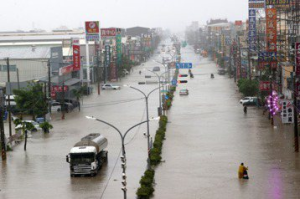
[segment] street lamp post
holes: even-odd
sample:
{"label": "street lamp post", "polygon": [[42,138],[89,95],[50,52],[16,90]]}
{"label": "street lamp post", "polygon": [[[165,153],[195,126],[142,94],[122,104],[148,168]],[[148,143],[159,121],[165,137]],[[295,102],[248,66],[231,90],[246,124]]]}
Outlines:
{"label": "street lamp post", "polygon": [[[158,112],[158,116],[161,116],[162,114],[162,108],[161,103],[162,105],[161,100],[161,89],[160,89],[161,87],[160,82],[161,84],[161,80],[162,76],[167,72],[165,72],[159,75],[156,73],[150,70],[146,70],[148,71],[154,74],[155,74],[158,79],[159,87],[159,103]],[[145,78],[147,77],[146,75]]]}
{"label": "street lamp post", "polygon": [[150,135],[149,120],[148,99],[151,93],[152,93],[156,90],[161,88],[159,87],[158,87],[149,92],[147,95],[142,91],[139,89],[131,86],[125,85],[123,86],[129,87],[143,94],[145,98],[146,104],[146,113],[147,121],[146,119],[147,123],[147,145],[148,153],[147,164],[147,168],[150,169],[150,140],[149,142]]}
{"label": "street lamp post", "polygon": [[120,130],[113,125],[107,122],[100,119],[94,118],[95,117],[86,116],[87,119],[90,119],[95,120],[99,122],[101,122],[115,129],[119,134],[121,139],[121,143],[122,147],[121,146],[122,154],[121,159],[122,163],[121,165],[123,170],[122,171],[122,179],[123,177],[122,183],[123,187],[122,188],[124,195],[124,199],[127,199],[127,194],[126,183],[127,185],[126,178],[126,159],[125,142],[125,138],[129,131],[138,126],[144,123],[149,123],[148,117],[147,116],[147,120],[136,124],[128,129],[123,135]]}

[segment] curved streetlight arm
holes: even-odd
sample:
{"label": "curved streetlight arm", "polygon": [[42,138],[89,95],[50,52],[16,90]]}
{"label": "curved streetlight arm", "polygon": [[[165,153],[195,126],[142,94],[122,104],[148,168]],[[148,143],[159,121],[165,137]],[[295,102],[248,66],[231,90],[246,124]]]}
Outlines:
{"label": "curved streetlight arm", "polygon": [[148,94],[146,97],[148,98],[150,94],[154,92],[156,90],[160,88],[161,87],[158,87],[154,89],[150,92]]}
{"label": "curved streetlight arm", "polygon": [[138,89],[134,87],[130,86],[130,88],[131,88],[138,91],[144,95],[146,97],[147,97],[145,93],[139,89]]}
{"label": "curved streetlight arm", "polygon": [[123,138],[123,136],[119,129],[114,126],[111,124],[102,120],[95,118],[95,120],[103,123],[106,124],[111,127],[115,129],[119,134],[122,140]]}
{"label": "curved streetlight arm", "polygon": [[130,131],[134,128],[144,123],[148,122],[148,120],[146,120],[144,121],[139,123],[129,128],[125,133],[123,137],[124,137],[124,140],[127,134],[128,132],[129,134],[129,130]]}

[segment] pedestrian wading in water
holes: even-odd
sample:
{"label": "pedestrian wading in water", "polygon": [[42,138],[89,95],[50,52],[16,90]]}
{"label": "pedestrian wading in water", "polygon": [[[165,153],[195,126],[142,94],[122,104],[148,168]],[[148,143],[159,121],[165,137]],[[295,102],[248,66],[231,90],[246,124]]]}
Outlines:
{"label": "pedestrian wading in water", "polygon": [[238,178],[241,179],[249,179],[247,169],[248,171],[248,167],[246,167],[245,168],[244,163],[241,163],[240,167],[239,165],[238,174]]}

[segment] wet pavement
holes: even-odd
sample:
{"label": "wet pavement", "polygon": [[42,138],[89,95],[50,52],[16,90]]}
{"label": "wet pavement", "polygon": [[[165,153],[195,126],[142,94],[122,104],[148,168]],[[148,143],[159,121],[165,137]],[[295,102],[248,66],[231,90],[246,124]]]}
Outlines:
{"label": "wet pavement", "polygon": [[[121,90],[109,90],[101,91],[100,96],[95,92],[90,96],[84,98],[81,112],[75,110],[65,116],[65,120],[61,120],[61,116],[58,112],[52,115],[52,123],[54,127],[49,134],[43,134],[42,132],[32,133],[28,141],[26,153],[23,150],[23,142],[15,146],[12,152],[7,153],[7,162],[1,162],[0,173],[0,199],[11,199],[20,198],[24,199],[41,198],[45,199],[62,198],[82,199],[105,198],[123,198],[121,179],[122,172],[120,158],[121,140],[119,134],[115,130],[104,124],[93,120],[87,120],[84,116],[93,116],[108,122],[114,125],[124,133],[128,129],[138,123],[146,120],[146,115],[145,100],[142,94],[130,88],[123,86],[125,84],[137,87],[147,94],[158,86],[155,84],[143,85],[139,85],[138,82],[145,81],[144,75],[150,73],[143,70],[144,68],[149,69],[159,65],[151,59],[147,63],[135,67],[131,74],[120,81],[114,84],[121,85]],[[108,140],[108,163],[100,171],[96,177],[70,177],[69,166],[65,157],[76,142],[89,133],[102,133]],[[147,150],[147,140],[143,133],[147,133],[146,123],[133,129],[128,134],[125,140],[126,146],[125,145],[127,160],[127,194],[128,198],[135,198],[135,193],[139,185],[139,181],[146,168]],[[149,117],[157,117],[157,109],[159,102],[157,90],[149,96]],[[158,120],[150,122],[150,134],[153,138],[158,125]],[[8,134],[8,125],[5,123],[6,134]],[[153,59],[161,61],[157,54]],[[141,76],[139,73],[140,69],[142,72]],[[93,91],[98,91],[95,87]]]}
{"label": "wet pavement", "polygon": [[[155,198],[159,199],[164,198],[270,198],[299,198],[300,172],[300,165],[299,154],[293,153],[293,132],[283,129],[281,124],[274,129],[266,117],[262,115],[262,110],[255,108],[249,108],[247,115],[244,115],[242,107],[239,103],[240,96],[233,81],[226,76],[217,75],[217,69],[214,63],[206,59],[200,59],[189,47],[182,50],[183,62],[193,62],[194,79],[188,79],[188,84],[180,84],[177,89],[188,87],[190,94],[186,96],[179,96],[177,90],[171,109],[168,114],[170,122],[168,126],[162,154],[164,161],[156,170]],[[124,132],[132,126],[146,119],[145,110],[145,103],[142,94],[127,87],[122,87],[119,91],[102,91],[100,96],[95,92],[90,96],[84,98],[81,113],[77,109],[66,115],[66,120],[61,120],[60,114],[52,114],[52,123],[54,127],[50,134],[33,133],[28,141],[27,152],[23,152],[23,142],[15,147],[13,151],[8,153],[7,162],[1,162],[0,173],[0,199],[55,198],[96,199],[103,198],[107,199],[124,198],[121,190],[120,137],[116,131],[102,123],[85,119],[86,115],[93,116],[111,123]],[[100,171],[96,177],[81,177],[71,178],[69,172],[69,164],[65,162],[65,157],[73,145],[88,133],[102,133],[108,140],[108,163]],[[146,130],[146,125],[144,124],[130,131],[126,139],[127,165],[127,198],[135,198],[135,193],[139,185],[139,180],[146,168],[147,149]],[[147,93],[158,86],[154,84],[146,85],[137,85],[138,81],[145,81],[144,74],[151,75],[142,68],[151,68],[159,65],[151,60],[141,66],[137,66],[131,74],[115,84],[122,85],[127,84],[135,86]],[[237,168],[242,161],[249,167],[250,180],[246,181],[237,179]],[[157,116],[158,94],[156,90],[149,98],[149,105],[150,117]],[[150,133],[153,138],[158,125],[156,121],[150,121]],[[210,80],[210,73],[215,73],[215,78]],[[161,61],[157,54],[154,59]]]}
{"label": "wet pavement", "polygon": [[[194,66],[193,71],[195,78],[189,79],[187,84],[180,84],[178,89],[187,87],[191,93],[187,96],[179,96],[177,91],[169,116],[170,122],[167,127],[166,139],[164,143],[162,156],[164,161],[156,170],[155,199],[167,198],[178,199],[186,198],[190,199],[217,198],[258,198],[271,199],[300,198],[300,161],[299,154],[295,154],[292,126],[285,126],[278,123],[273,128],[266,115],[262,115],[262,110],[254,107],[248,108],[248,113],[244,115],[242,107],[239,103],[241,96],[237,91],[234,81],[226,76],[218,75],[216,65],[207,59],[200,58],[194,54],[191,48],[184,48],[182,52],[184,60],[193,62]],[[239,180],[237,172],[241,161],[249,168],[249,180]],[[211,73],[215,73],[215,79],[210,78]]]}

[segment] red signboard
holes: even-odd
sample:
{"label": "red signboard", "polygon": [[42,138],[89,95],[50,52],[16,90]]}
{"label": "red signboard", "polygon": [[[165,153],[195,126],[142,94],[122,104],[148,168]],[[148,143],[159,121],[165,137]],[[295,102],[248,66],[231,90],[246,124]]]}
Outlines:
{"label": "red signboard", "polygon": [[86,33],[89,34],[99,34],[99,21],[89,21],[85,22]]}
{"label": "red signboard", "polygon": [[52,92],[51,90],[51,98],[55,99],[56,97],[56,92]]}
{"label": "red signboard", "polygon": [[59,76],[61,76],[69,73],[73,71],[73,65],[70,65],[66,66],[59,68]]}
{"label": "red signboard", "polygon": [[73,71],[79,71],[81,66],[80,52],[79,39],[73,39]]}
{"label": "red signboard", "polygon": [[237,20],[236,22],[235,20],[235,26],[242,26],[242,21],[241,20]]}
{"label": "red signboard", "polygon": [[270,82],[268,81],[260,81],[259,84],[259,90],[262,91],[270,91]]}
{"label": "red signboard", "polygon": [[276,18],[277,16],[277,12],[275,8],[267,8],[266,11],[266,33],[267,51],[270,52],[276,52],[277,50],[276,41],[277,43],[277,22]]}
{"label": "red signboard", "polygon": [[[62,86],[52,86],[51,89],[51,96],[52,94],[52,93],[61,92],[63,92]],[[64,92],[68,91],[68,86],[64,86]]]}
{"label": "red signboard", "polygon": [[116,28],[102,28],[101,31],[101,37],[111,37],[116,36],[117,32],[116,33]]}

